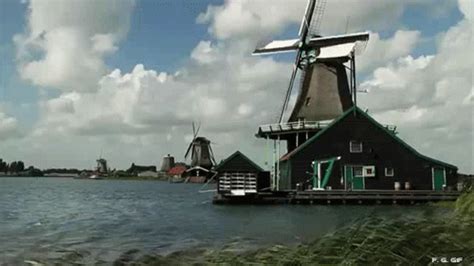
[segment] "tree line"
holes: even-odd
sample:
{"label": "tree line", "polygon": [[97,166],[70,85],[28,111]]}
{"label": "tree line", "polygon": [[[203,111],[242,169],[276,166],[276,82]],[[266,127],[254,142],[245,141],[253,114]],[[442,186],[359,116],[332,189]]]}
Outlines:
{"label": "tree line", "polygon": [[8,172],[12,173],[16,173],[20,172],[25,171],[25,165],[23,161],[14,161],[8,164],[7,162],[3,161],[4,160],[0,158],[0,172],[8,173]]}

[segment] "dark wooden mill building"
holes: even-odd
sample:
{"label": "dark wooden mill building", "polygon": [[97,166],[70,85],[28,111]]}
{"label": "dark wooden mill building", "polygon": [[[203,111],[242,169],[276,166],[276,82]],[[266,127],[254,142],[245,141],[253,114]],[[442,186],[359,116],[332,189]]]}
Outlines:
{"label": "dark wooden mill building", "polygon": [[454,188],[457,182],[457,167],[447,163],[422,155],[398,137],[394,127],[383,126],[358,107],[352,107],[337,119],[325,127],[320,129],[317,133],[302,144],[285,155],[280,160],[280,189],[295,189],[299,186],[303,189],[313,186],[311,172],[314,172],[311,162],[340,157],[340,159],[334,162],[330,170],[328,164],[322,165],[321,173],[329,173],[323,189],[362,190],[393,190],[397,188],[411,190],[445,190],[449,187]]}
{"label": "dark wooden mill building", "polygon": [[[298,39],[274,41],[255,50],[253,54],[271,54],[292,51],[296,52],[295,62],[278,122],[273,124],[259,126],[256,136],[273,143],[271,182],[272,195],[261,193],[261,197],[270,201],[279,197],[289,201],[319,201],[330,202],[335,200],[345,203],[348,199],[360,203],[364,200],[395,202],[401,199],[409,202],[447,199],[451,200],[457,198],[458,192],[449,192],[457,187],[457,167],[453,165],[422,155],[397,136],[396,127],[382,125],[357,106],[356,56],[369,38],[369,32],[353,33],[323,37],[313,31],[320,23],[322,9],[320,1],[309,0],[301,25]],[[294,86],[298,88],[298,93],[291,112],[287,111]],[[281,142],[286,143],[286,154],[282,155]],[[300,73],[300,82],[295,82],[298,73]]]}

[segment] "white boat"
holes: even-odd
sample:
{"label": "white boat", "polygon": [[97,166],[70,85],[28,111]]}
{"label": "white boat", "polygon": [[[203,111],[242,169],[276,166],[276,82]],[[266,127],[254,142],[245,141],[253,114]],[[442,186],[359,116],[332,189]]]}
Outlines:
{"label": "white boat", "polygon": [[104,178],[96,174],[93,174],[89,176],[89,179],[102,179]]}

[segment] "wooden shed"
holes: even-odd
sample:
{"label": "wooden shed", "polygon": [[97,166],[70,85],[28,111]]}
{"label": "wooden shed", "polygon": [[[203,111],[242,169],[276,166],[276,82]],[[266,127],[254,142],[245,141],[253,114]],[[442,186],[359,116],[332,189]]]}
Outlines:
{"label": "wooden shed", "polygon": [[218,193],[236,196],[244,196],[248,194],[253,194],[259,191],[267,189],[270,187],[270,175],[259,166],[242,153],[238,150],[216,166],[215,170],[217,173],[217,181],[218,185],[217,187]]}

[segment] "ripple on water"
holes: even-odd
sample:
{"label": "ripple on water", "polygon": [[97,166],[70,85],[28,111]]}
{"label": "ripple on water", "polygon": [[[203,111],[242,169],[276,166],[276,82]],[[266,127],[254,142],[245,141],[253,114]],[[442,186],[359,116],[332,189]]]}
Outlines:
{"label": "ripple on water", "polygon": [[374,214],[397,219],[402,216],[418,215],[416,208],[407,209],[371,207],[283,206],[216,206],[211,204],[212,193],[198,193],[201,185],[183,184],[169,184],[165,182],[100,180],[96,181],[55,178],[0,178],[0,216],[2,223],[0,227],[0,259],[13,265],[24,264],[26,260],[42,263],[46,261],[45,265],[71,263],[93,264],[99,262],[113,262],[122,256],[133,256],[147,254],[163,254],[207,248],[225,248],[236,251],[276,244],[292,244],[311,240],[350,223],[359,218]]}

